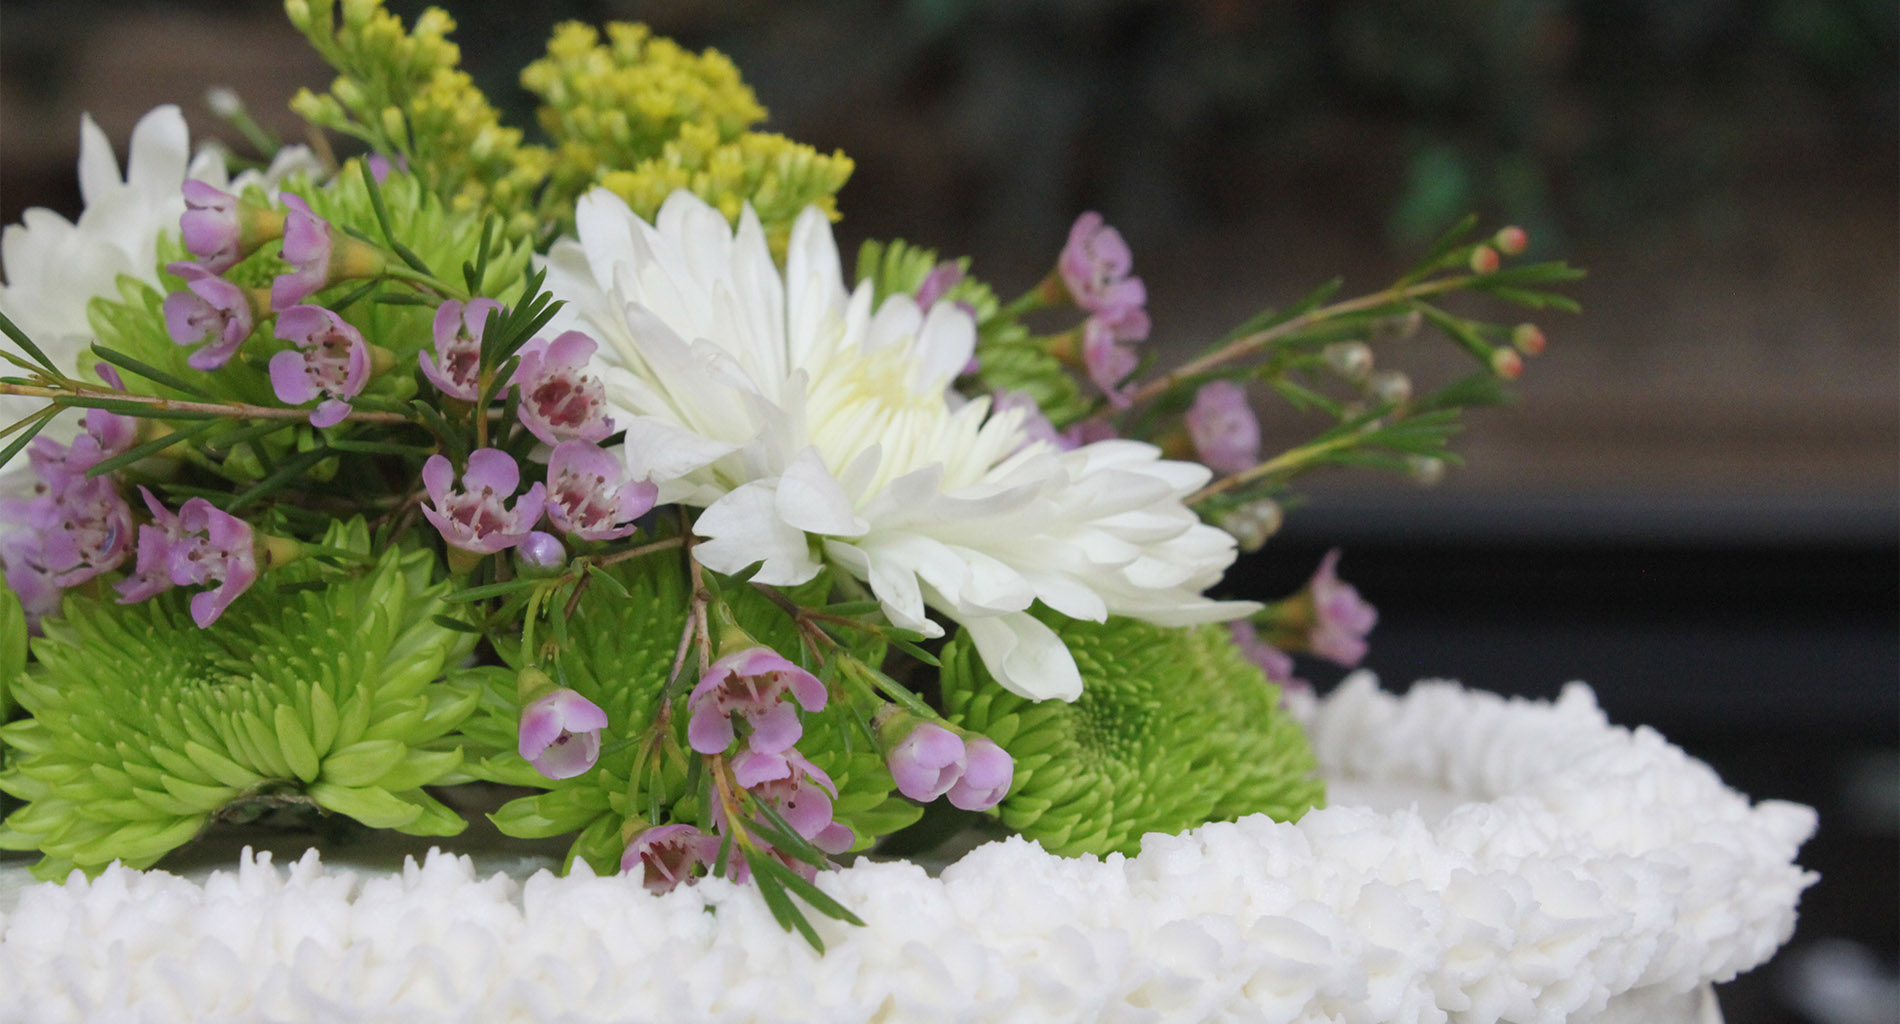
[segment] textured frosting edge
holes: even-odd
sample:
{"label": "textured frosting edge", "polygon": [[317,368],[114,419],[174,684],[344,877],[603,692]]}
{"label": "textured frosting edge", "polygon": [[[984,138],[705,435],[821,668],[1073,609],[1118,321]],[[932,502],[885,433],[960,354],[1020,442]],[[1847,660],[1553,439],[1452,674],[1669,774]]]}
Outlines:
{"label": "textured frosting edge", "polygon": [[1020,837],[984,845],[933,878],[915,864],[863,862],[823,876],[822,886],[866,920],[863,929],[818,919],[829,952],[822,957],[777,925],[755,891],[712,880],[656,898],[625,877],[479,875],[471,858],[436,852],[396,873],[354,871],[308,855],[281,866],[262,853],[197,883],[162,872],[110,868],[98,878],[29,886],[0,924],[0,988],[26,1020],[172,1019],[267,1020],[1082,1021],[1583,1022],[1626,993],[1687,993],[1760,965],[1792,934],[1800,892],[1817,879],[1793,859],[1816,825],[1812,809],[1779,801],[1751,802],[1650,729],[1611,726],[1587,686],[1571,683],[1554,703],[1502,697],[1429,680],[1396,697],[1359,672],[1327,698],[1297,704],[1326,777],[1444,787],[1464,800],[1440,819],[1345,805],[1312,812],[1293,825],[1256,817],[1144,838],[1139,855],[1057,859]]}

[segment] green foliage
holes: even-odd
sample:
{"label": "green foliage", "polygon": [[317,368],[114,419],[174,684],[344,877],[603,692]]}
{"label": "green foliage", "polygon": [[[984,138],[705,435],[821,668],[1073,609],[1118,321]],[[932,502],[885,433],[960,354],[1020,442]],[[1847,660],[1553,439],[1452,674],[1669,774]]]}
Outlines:
{"label": "green foliage", "polygon": [[[75,867],[94,873],[116,858],[134,867],[146,867],[220,818],[244,819],[272,809],[342,814],[369,826],[422,835],[452,835],[466,827],[461,817],[422,791],[458,769],[463,753],[442,739],[471,711],[478,693],[472,685],[443,681],[444,671],[468,654],[472,638],[434,623],[445,585],[427,583],[432,559],[425,551],[389,550],[363,572],[348,576],[311,559],[272,572],[209,629],[196,629],[177,590],[134,606],[74,595],[31,649],[37,663],[17,681],[17,700],[33,717],[0,728],[0,738],[18,754],[0,776],[0,789],[28,802],[0,825],[0,848],[41,850],[37,875],[55,879]],[[360,521],[333,529],[327,545],[368,555],[369,536]]]}
{"label": "green foliage", "polygon": [[[515,673],[498,668],[481,671],[483,689],[479,709],[462,728],[472,753],[480,752],[473,772],[494,781],[540,788],[547,792],[511,801],[490,817],[505,834],[529,839],[577,833],[567,860],[584,859],[598,872],[615,871],[628,840],[622,829],[630,822],[690,821],[706,809],[698,791],[697,757],[684,746],[685,698],[695,680],[688,677],[673,691],[668,721],[656,729],[653,723],[688,615],[688,587],[676,559],[647,556],[606,569],[624,594],[608,586],[590,585],[566,623],[566,640],[552,670],[555,679],[601,707],[608,716],[600,759],[591,771],[568,780],[547,780],[516,752],[519,712]],[[851,717],[855,712],[844,699],[835,699],[822,714],[806,714],[799,750],[832,778],[838,788],[834,819],[854,830],[858,848],[917,819],[920,809],[899,796],[878,752]],[[748,586],[722,588],[740,626],[761,643],[794,657],[799,648],[794,623],[781,608]],[[819,603],[829,583],[823,576],[792,595],[806,604]],[[499,653],[516,669],[525,664],[518,649],[504,643]]]}
{"label": "green foliage", "polygon": [[1075,703],[1033,702],[1004,690],[989,677],[965,635],[947,645],[942,656],[944,700],[952,721],[990,736],[1016,758],[1016,783],[998,811],[1003,822],[1061,854],[1134,852],[1147,831],[1176,832],[1210,821],[1230,820],[1256,812],[1291,821],[1323,800],[1323,785],[1304,735],[1295,721],[1278,708],[1279,690],[1239,653],[1225,627],[1169,628],[1116,617],[1103,624],[1050,619],[1074,655],[1084,682],[1083,694]]}
{"label": "green foliage", "polygon": [[23,606],[11,589],[0,584],[0,723],[5,723],[13,707],[11,695],[13,681],[24,671],[28,650],[28,632]]}

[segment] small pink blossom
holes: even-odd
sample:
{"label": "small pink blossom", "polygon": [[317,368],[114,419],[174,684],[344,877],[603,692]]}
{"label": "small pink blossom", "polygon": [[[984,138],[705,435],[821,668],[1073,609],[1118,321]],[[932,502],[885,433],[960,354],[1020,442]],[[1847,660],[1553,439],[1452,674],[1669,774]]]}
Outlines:
{"label": "small pink blossom", "polygon": [[38,530],[17,530],[0,538],[0,566],[4,571],[4,582],[21,603],[30,631],[38,635],[40,622],[59,613],[64,588],[56,582],[54,571],[48,566],[43,547],[44,535]]}
{"label": "small pink blossom", "polygon": [[187,364],[196,369],[210,371],[224,366],[251,332],[254,324],[254,311],[245,290],[200,265],[188,262],[175,262],[167,266],[168,271],[186,280],[186,289],[167,295],[162,308],[167,330],[174,342],[182,346],[204,344],[187,357]]}
{"label": "small pink blossom", "polygon": [[600,731],[608,725],[608,718],[602,709],[572,689],[561,688],[536,699],[522,710],[519,722],[518,753],[549,779],[573,778],[589,770],[598,760],[601,747]]}
{"label": "small pink blossom", "polygon": [[195,624],[206,629],[220,617],[232,601],[254,584],[258,576],[253,529],[248,523],[213,506],[204,497],[188,499],[174,515],[143,486],[140,490],[154,523],[140,527],[134,575],[118,585],[121,603],[141,601],[176,586],[209,587],[190,598],[190,609]]}
{"label": "small pink blossom", "polygon": [[696,869],[716,861],[720,840],[687,823],[648,827],[634,838],[624,853],[620,865],[623,872],[642,871],[644,888],[657,894],[670,891],[680,884],[693,882]]}
{"label": "small pink blossom", "polygon": [[965,740],[965,765],[962,774],[945,795],[953,806],[969,811],[985,811],[994,807],[1006,796],[1013,781],[1013,759],[995,742],[983,736],[972,736]]}
{"label": "small pink blossom", "polygon": [[520,348],[520,364],[511,382],[520,388],[519,417],[533,435],[549,445],[568,440],[600,441],[612,433],[612,423],[605,414],[606,402],[601,381],[586,369],[598,346],[593,339],[578,331],[567,331],[550,342],[536,338]]}
{"label": "small pink blossom", "polygon": [[634,533],[636,520],[653,508],[659,489],[651,481],[625,481],[625,464],[587,440],[568,440],[554,446],[547,469],[547,517],[556,528],[589,541],[617,539]]}
{"label": "small pink blossom", "polygon": [[435,359],[422,352],[417,353],[421,373],[447,396],[471,403],[478,398],[481,342],[489,313],[501,310],[501,304],[494,299],[476,298],[465,304],[456,300],[445,301],[438,309],[433,324]]}
{"label": "small pink blossom", "polygon": [[1211,468],[1223,474],[1238,474],[1251,468],[1260,461],[1261,433],[1258,421],[1249,403],[1245,389],[1232,380],[1214,380],[1198,389],[1193,405],[1185,415],[1185,422],[1200,460]]}
{"label": "small pink blossom", "polygon": [[297,406],[319,398],[324,399],[309,415],[311,425],[326,428],[342,421],[350,411],[349,399],[360,393],[368,379],[369,357],[367,345],[361,333],[329,309],[312,305],[297,305],[284,310],[277,319],[276,336],[298,347],[275,354],[268,365],[274,392],[280,401]]}
{"label": "small pink blossom", "polygon": [[1107,225],[1100,214],[1092,211],[1081,214],[1074,223],[1056,266],[1076,306],[1093,313],[1145,307],[1145,287],[1140,278],[1128,276],[1132,266],[1132,253],[1117,230]]}
{"label": "small pink blossom", "polygon": [[1127,408],[1130,403],[1128,389],[1122,385],[1140,361],[1128,344],[1145,340],[1150,330],[1150,321],[1143,308],[1130,306],[1093,314],[1084,323],[1082,329],[1082,359],[1088,376],[1116,408]]}
{"label": "small pink blossom", "polygon": [[333,229],[329,222],[312,212],[305,200],[287,192],[281,197],[289,211],[284,222],[281,255],[292,269],[273,278],[271,289],[271,307],[273,311],[283,311],[299,304],[329,283],[333,244]]}
{"label": "small pink blossom", "polygon": [[217,275],[239,262],[243,255],[238,198],[208,183],[194,179],[186,179],[181,186],[186,209],[180,220],[181,234],[186,249],[199,259],[206,270]]}
{"label": "small pink blossom", "polygon": [[462,489],[450,490],[456,474],[447,456],[433,455],[425,464],[421,475],[430,500],[421,510],[450,546],[480,554],[490,554],[516,545],[527,536],[541,516],[544,506],[544,486],[537,481],[508,508],[506,503],[520,484],[520,469],[513,457],[498,449],[484,448],[471,453],[461,479]]}
{"label": "small pink blossom", "polygon": [[836,787],[828,775],[794,749],[788,748],[782,752],[769,754],[749,750],[734,758],[732,764],[734,781],[772,808],[804,839],[815,840],[833,826],[833,799],[836,795]]}
{"label": "small pink blossom", "polygon": [[887,755],[887,765],[900,793],[914,800],[927,803],[945,794],[960,780],[966,769],[966,752],[964,739],[934,722],[917,723],[907,736],[890,749]]}
{"label": "small pink blossom", "polygon": [[748,750],[761,754],[779,754],[790,748],[802,735],[802,726],[793,703],[809,712],[822,711],[827,699],[826,687],[816,677],[767,647],[753,647],[719,658],[705,672],[687,700],[690,713],[688,736],[691,747],[702,755],[724,753],[736,737],[731,717],[736,714],[745,719],[749,726]]}
{"label": "small pink blossom", "polygon": [[1361,598],[1356,588],[1340,579],[1335,571],[1341,552],[1334,548],[1327,553],[1305,589],[1311,604],[1311,617],[1307,642],[1310,653],[1350,668],[1362,661],[1368,649],[1365,637],[1377,623],[1377,610]]}
{"label": "small pink blossom", "polygon": [[1261,638],[1252,622],[1241,618],[1228,624],[1237,648],[1244,657],[1259,668],[1269,681],[1288,689],[1310,689],[1310,683],[1293,676],[1294,663],[1292,657]]}

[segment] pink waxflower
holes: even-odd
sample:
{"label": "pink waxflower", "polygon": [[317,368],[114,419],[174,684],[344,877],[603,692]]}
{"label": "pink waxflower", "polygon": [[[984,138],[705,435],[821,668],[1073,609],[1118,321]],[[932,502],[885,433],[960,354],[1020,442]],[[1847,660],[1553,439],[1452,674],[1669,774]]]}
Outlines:
{"label": "pink waxflower", "polygon": [[167,295],[162,308],[167,330],[174,342],[182,346],[204,344],[187,357],[187,364],[198,370],[215,370],[225,365],[252,331],[255,314],[249,295],[244,289],[198,264],[187,262],[175,262],[167,266],[168,271],[186,280],[186,289]]}
{"label": "pink waxflower", "polygon": [[963,738],[934,722],[917,723],[910,733],[887,752],[887,765],[900,793],[918,802],[929,802],[945,794],[960,780],[966,768],[966,748]]}
{"label": "pink waxflower", "polygon": [[589,441],[576,439],[562,442],[553,448],[547,471],[547,517],[556,528],[589,541],[611,540],[627,536],[635,531],[635,521],[651,509],[657,498],[658,486],[649,481],[625,481],[625,464]]}
{"label": "pink waxflower", "polygon": [[1131,251],[1117,230],[1107,225],[1100,214],[1090,211],[1079,216],[1073,225],[1066,244],[1058,259],[1057,269],[1075,305],[1092,313],[1145,307],[1145,287],[1140,278],[1128,276],[1133,264]]}
{"label": "pink waxflower", "polygon": [[567,552],[559,539],[543,531],[534,530],[515,546],[515,556],[518,568],[525,577],[544,578],[559,574],[567,565]]}
{"label": "pink waxflower", "polygon": [[433,326],[435,356],[432,361],[426,353],[418,352],[418,360],[422,374],[446,395],[469,403],[479,398],[479,379],[481,344],[486,321],[490,313],[501,310],[501,304],[494,299],[476,298],[465,304],[456,300],[448,300],[438,307]]}
{"label": "pink waxflower", "polygon": [[1150,321],[1144,310],[1137,306],[1116,308],[1091,315],[1082,325],[1082,360],[1088,376],[1116,408],[1127,408],[1131,402],[1123,383],[1138,365],[1138,357],[1127,344],[1142,341],[1149,335]]}
{"label": "pink waxflower", "polygon": [[197,497],[187,500],[174,515],[143,486],[140,490],[154,523],[140,527],[134,575],[118,584],[121,604],[141,601],[176,586],[210,587],[192,597],[189,605],[194,622],[202,629],[214,624],[234,599],[254,584],[258,576],[252,526]]}
{"label": "pink waxflower", "polygon": [[1310,683],[1293,676],[1294,663],[1291,656],[1262,639],[1251,621],[1240,619],[1228,624],[1236,646],[1242,656],[1260,668],[1268,680],[1287,689],[1310,689]]}
{"label": "pink waxflower", "polygon": [[550,342],[537,338],[521,347],[519,366],[511,382],[520,388],[519,418],[534,436],[549,445],[568,440],[600,441],[612,433],[612,424],[605,414],[605,395],[600,380],[586,369],[598,346],[593,339],[578,331],[567,331]]}
{"label": "pink waxflower", "polygon": [[277,321],[276,336],[298,347],[275,354],[269,364],[271,384],[278,400],[297,406],[322,397],[323,401],[310,413],[309,422],[315,427],[330,427],[343,420],[350,411],[349,399],[360,393],[368,379],[370,362],[367,344],[359,331],[329,309],[312,305],[296,305],[282,311]]}
{"label": "pink waxflower", "polygon": [[720,842],[717,837],[708,835],[692,825],[673,824],[647,828],[637,835],[624,852],[620,865],[623,872],[642,871],[644,888],[657,894],[668,892],[682,883],[692,883],[696,869],[715,862]]}
{"label": "pink waxflower", "polygon": [[281,198],[289,211],[284,222],[281,254],[292,270],[274,277],[271,287],[271,310],[280,312],[297,305],[330,282],[334,230],[329,222],[311,211],[306,201],[297,195],[285,193]]}
{"label": "pink waxflower", "polygon": [[690,747],[702,754],[724,753],[736,737],[731,717],[737,713],[749,723],[748,750],[759,754],[777,754],[788,750],[802,735],[802,726],[792,701],[810,713],[822,710],[828,698],[824,684],[814,676],[767,647],[751,647],[717,659],[707,670],[688,698]]}
{"label": "pink waxflower", "polygon": [[238,263],[244,254],[241,246],[243,241],[238,198],[208,183],[194,179],[186,179],[181,186],[186,209],[180,220],[182,239],[187,250],[198,257],[205,269],[218,275]]}
{"label": "pink waxflower", "polygon": [[843,838],[844,846],[826,852],[840,852],[850,844],[848,829],[834,822],[832,801],[836,794],[836,787],[828,775],[794,749],[788,748],[782,752],[768,754],[753,750],[742,753],[732,760],[733,780],[777,813],[803,838],[819,844],[821,850]]}
{"label": "pink waxflower", "polygon": [[44,534],[37,530],[17,530],[0,537],[0,569],[4,569],[4,582],[21,603],[30,632],[38,636],[41,620],[58,614],[64,589],[56,581],[54,572],[47,564],[44,549]]}
{"label": "pink waxflower", "polygon": [[1308,651],[1348,668],[1355,666],[1364,658],[1368,646],[1364,638],[1377,624],[1377,610],[1361,598],[1356,589],[1339,578],[1335,571],[1341,552],[1335,548],[1327,553],[1304,590],[1311,607],[1307,640]]}
{"label": "pink waxflower", "polygon": [[532,530],[544,509],[544,486],[537,482],[508,509],[506,502],[513,496],[520,482],[520,469],[513,457],[498,449],[484,448],[471,453],[461,479],[462,489],[450,490],[456,474],[450,461],[445,455],[432,455],[423,467],[422,478],[431,503],[422,506],[422,512],[452,547],[480,554],[490,554],[519,544]]}
{"label": "pink waxflower", "polygon": [[995,742],[983,736],[972,736],[965,739],[965,763],[963,772],[945,795],[953,806],[969,811],[985,811],[994,807],[1007,795],[1013,780],[1013,759]]}
{"label": "pink waxflower", "polygon": [[548,693],[531,702],[520,713],[517,751],[543,775],[551,779],[568,779],[584,773],[597,762],[601,747],[600,731],[608,725],[608,718],[602,709],[572,689],[562,688]]}
{"label": "pink waxflower", "polygon": [[1260,427],[1243,387],[1230,380],[1214,380],[1198,389],[1193,405],[1184,416],[1186,425],[1200,460],[1214,470],[1229,475],[1244,472],[1259,462],[1261,441]]}

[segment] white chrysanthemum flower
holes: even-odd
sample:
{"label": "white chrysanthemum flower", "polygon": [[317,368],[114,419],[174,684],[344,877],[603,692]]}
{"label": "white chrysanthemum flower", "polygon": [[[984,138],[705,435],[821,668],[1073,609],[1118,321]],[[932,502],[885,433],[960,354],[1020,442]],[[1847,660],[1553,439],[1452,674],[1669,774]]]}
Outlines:
{"label": "white chrysanthemum flower", "polygon": [[1064,644],[1028,611],[1036,600],[1065,615],[1099,621],[1111,613],[1180,625],[1234,618],[1257,606],[1202,598],[1236,555],[1229,535],[1202,523],[1181,501],[1208,479],[1205,467],[1162,460],[1156,447],[1132,441],[1103,442],[1065,453],[1025,439],[1019,411],[991,415],[987,398],[956,402],[946,389],[972,355],[976,332],[970,315],[944,303],[922,312],[908,296],[891,296],[874,310],[868,283],[848,293],[827,219],[808,208],[794,226],[782,276],[755,215],[746,209],[735,232],[722,214],[684,190],[669,197],[651,226],[610,193],[598,189],[579,201],[576,238],[557,241],[549,256],[548,288],[568,304],[557,327],[578,326],[604,342],[597,359],[632,473],[660,484],[660,501],[704,506],[694,530],[707,539],[694,550],[707,567],[729,573],[760,562],[759,581],[793,585],[818,573],[821,556],[868,583],[893,624],[934,636],[942,631],[925,616],[927,606],[964,625],[997,680],[1026,697],[1074,699],[1081,678]]}

